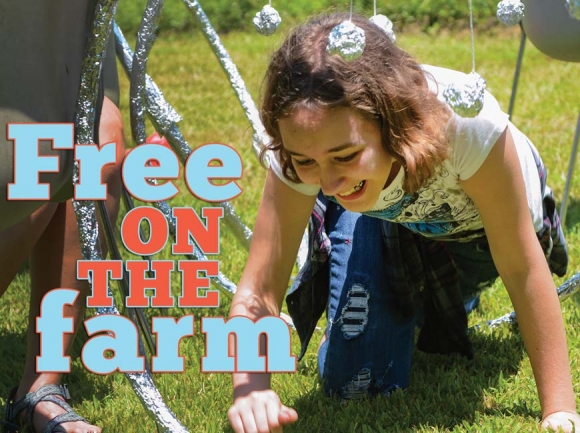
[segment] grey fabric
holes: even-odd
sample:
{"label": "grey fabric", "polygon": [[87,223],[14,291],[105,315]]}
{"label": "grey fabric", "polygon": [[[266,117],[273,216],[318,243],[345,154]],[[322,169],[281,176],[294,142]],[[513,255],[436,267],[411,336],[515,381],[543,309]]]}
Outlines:
{"label": "grey fabric", "polygon": [[[13,144],[6,137],[7,123],[28,122],[46,122],[65,123],[74,121],[74,113],[89,26],[92,21],[92,9],[91,0],[3,0],[0,4],[0,132],[0,203],[0,230],[20,221],[42,205],[43,201],[7,201],[7,184],[13,181]],[[59,155],[59,173],[42,173],[39,181],[49,183],[51,187],[51,201],[65,201],[72,196],[71,176],[74,160],[73,151],[54,151],[50,141],[40,141],[39,151],[41,155]],[[105,61],[105,72],[109,85],[109,93],[114,102],[118,104],[118,91],[114,47],[112,41],[108,50],[110,58]]]}

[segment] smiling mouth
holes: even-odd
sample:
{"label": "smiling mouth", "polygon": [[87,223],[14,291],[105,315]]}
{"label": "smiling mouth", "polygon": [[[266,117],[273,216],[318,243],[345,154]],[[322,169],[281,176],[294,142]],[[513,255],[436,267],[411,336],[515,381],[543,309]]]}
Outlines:
{"label": "smiling mouth", "polygon": [[346,197],[351,195],[361,190],[363,187],[366,181],[362,180],[359,184],[355,185],[352,189],[344,193],[338,195],[342,197]]}

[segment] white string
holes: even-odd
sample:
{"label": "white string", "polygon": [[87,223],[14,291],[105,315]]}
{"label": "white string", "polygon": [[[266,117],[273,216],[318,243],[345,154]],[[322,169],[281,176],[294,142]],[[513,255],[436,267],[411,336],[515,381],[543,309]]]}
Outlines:
{"label": "white string", "polygon": [[349,20],[352,20],[353,10],[353,0],[351,0],[350,3],[350,15]]}
{"label": "white string", "polygon": [[377,14],[376,9],[376,0],[374,0],[374,16],[378,15]]}
{"label": "white string", "polygon": [[475,70],[475,53],[474,36],[473,19],[472,4],[472,0],[469,0],[468,5],[469,3],[469,7],[470,29],[471,40],[472,60],[472,72],[476,71]]}

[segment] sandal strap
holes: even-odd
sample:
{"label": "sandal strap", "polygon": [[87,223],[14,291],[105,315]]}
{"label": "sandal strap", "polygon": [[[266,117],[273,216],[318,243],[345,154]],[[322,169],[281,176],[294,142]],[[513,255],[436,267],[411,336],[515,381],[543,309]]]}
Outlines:
{"label": "sandal strap", "polygon": [[1,431],[5,433],[16,433],[20,431],[20,425],[18,425],[12,422],[5,420],[0,420],[0,427],[1,427],[0,431]]}
{"label": "sandal strap", "polygon": [[[64,385],[49,384],[44,386],[33,392],[28,393],[24,398],[15,404],[15,408],[16,414],[25,409],[27,410],[27,415],[28,423],[32,425],[36,405],[42,401],[48,401],[56,404],[60,406],[65,410],[70,407],[60,399],[53,396],[57,395],[65,399],[70,399],[70,394],[67,387]],[[67,407],[62,406],[61,403],[64,403]]]}
{"label": "sandal strap", "polygon": [[[32,425],[35,408],[38,403],[43,402],[50,402],[57,405],[66,411],[65,413],[58,415],[48,422],[41,433],[49,433],[66,432],[60,425],[66,422],[81,421],[88,423],[88,421],[76,413],[69,404],[64,401],[70,399],[70,394],[66,385],[60,385],[50,384],[44,386],[33,392],[29,393],[19,401],[13,402],[17,387],[13,388],[10,393],[6,406],[6,422],[11,428],[18,427],[18,422],[17,417],[20,412],[25,411],[28,425]],[[58,398],[57,396],[64,398]]]}
{"label": "sandal strap", "polygon": [[6,401],[5,414],[5,419],[2,423],[4,427],[4,432],[15,432],[19,431],[20,427],[19,423],[16,422],[16,413],[14,413],[14,400],[18,387],[13,387],[10,391],[8,397]]}
{"label": "sandal strap", "polygon": [[[70,399],[70,395],[66,386],[67,385],[59,385],[49,384],[51,385],[46,385],[40,388],[36,391],[27,393],[23,398],[16,402],[12,402],[11,407],[11,413],[12,419],[15,419],[18,414],[22,411],[29,408],[32,413],[36,404],[44,399],[47,395],[58,395],[66,399]],[[12,400],[15,393],[11,395],[10,401]],[[16,388],[13,388],[14,391]]]}
{"label": "sandal strap", "polygon": [[70,411],[58,415],[54,418],[46,425],[42,431],[42,433],[50,433],[65,432],[64,428],[60,427],[61,424],[68,422],[78,421],[82,421],[88,423],[88,421],[79,415],[70,408],[67,403],[67,405],[70,409]]}

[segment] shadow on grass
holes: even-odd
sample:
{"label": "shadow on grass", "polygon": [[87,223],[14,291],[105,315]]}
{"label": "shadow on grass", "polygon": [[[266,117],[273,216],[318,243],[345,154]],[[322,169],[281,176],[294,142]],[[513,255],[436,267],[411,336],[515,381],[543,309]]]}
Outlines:
{"label": "shadow on grass", "polygon": [[30,271],[29,259],[26,259],[22,266],[17,273],[17,275],[25,275],[29,273]]}
{"label": "shadow on grass", "polygon": [[[23,370],[26,350],[26,334],[25,330],[20,332],[11,332],[3,330],[0,334],[0,399],[4,402],[8,395],[10,389],[18,384]],[[96,381],[94,375],[74,361],[79,358],[82,347],[89,337],[79,329],[71,354],[72,367],[70,373],[63,376],[62,382],[68,386],[74,403],[86,399],[90,399],[94,398],[101,400],[112,391],[101,381]]]}
{"label": "shadow on grass", "polygon": [[[568,199],[568,203],[566,213],[565,230],[571,230],[580,223],[580,200],[569,196]],[[558,208],[558,213],[560,210],[559,206],[562,204],[558,202],[557,204]]]}
{"label": "shadow on grass", "polygon": [[7,397],[10,389],[18,383],[20,379],[20,375],[23,367],[23,362],[25,355],[25,338],[24,333],[7,333],[4,330],[0,335],[0,398],[4,401]]}
{"label": "shadow on grass", "polygon": [[[476,353],[473,360],[454,355],[431,355],[416,351],[412,369],[409,388],[405,391],[398,390],[390,395],[345,402],[325,397],[320,386],[296,400],[294,406],[299,414],[298,422],[284,430],[290,432],[374,432],[413,431],[419,428],[427,430],[452,429],[460,425],[472,425],[477,422],[476,417],[481,414],[534,417],[539,418],[541,412],[529,408],[525,401],[520,402],[501,397],[503,383],[518,373],[524,353],[523,341],[516,329],[499,337],[489,333],[478,333],[471,336]],[[487,395],[493,396],[494,402],[489,404]]]}

